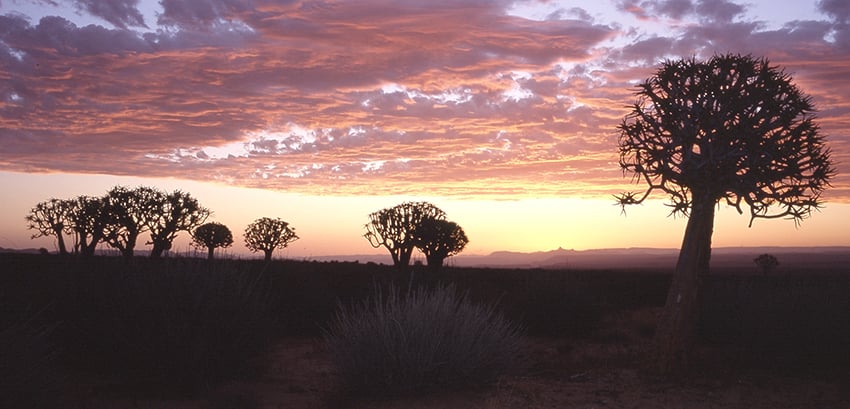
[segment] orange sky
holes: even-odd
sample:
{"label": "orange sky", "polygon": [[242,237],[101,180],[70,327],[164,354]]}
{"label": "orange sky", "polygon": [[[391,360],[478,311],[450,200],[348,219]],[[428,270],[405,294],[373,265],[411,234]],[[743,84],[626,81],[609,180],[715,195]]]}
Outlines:
{"label": "orange sky", "polygon": [[787,221],[762,221],[747,230],[747,218],[721,210],[714,245],[850,245],[850,175],[850,5],[838,0],[812,2],[623,0],[604,2],[546,1],[437,1],[287,2],[259,0],[69,1],[55,5],[37,1],[4,1],[0,6],[0,184],[7,204],[0,218],[0,247],[52,246],[51,241],[30,241],[22,219],[36,202],[104,192],[112,186],[141,184],[190,191],[235,231],[241,253],[241,232],[252,219],[267,216],[289,220],[303,238],[292,246],[290,257],[373,251],[361,237],[368,213],[409,200],[430,200],[445,210],[471,237],[469,252],[644,246],[678,247],[684,222],[667,218],[663,204],[647,204],[622,218],[610,195],[640,188],[629,184],[617,166],[616,127],[634,101],[633,88],[665,59],[735,52],[764,56],[784,68],[813,100],[839,172],[825,198],[829,206],[797,229]]}

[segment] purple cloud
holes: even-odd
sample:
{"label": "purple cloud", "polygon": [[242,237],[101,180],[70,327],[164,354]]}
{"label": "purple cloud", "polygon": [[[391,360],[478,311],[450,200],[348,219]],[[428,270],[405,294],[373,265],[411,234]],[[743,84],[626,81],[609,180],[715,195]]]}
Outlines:
{"label": "purple cloud", "polygon": [[[484,194],[557,195],[618,192],[625,182],[616,164],[616,127],[634,98],[633,90],[663,59],[735,52],[765,56],[788,70],[819,107],[822,129],[835,140],[836,158],[848,158],[850,96],[850,56],[845,33],[835,21],[793,21],[768,31],[740,5],[727,1],[619,1],[623,21],[603,23],[605,16],[581,10],[559,10],[535,20],[507,13],[512,1],[448,1],[279,2],[260,0],[163,1],[159,22],[169,26],[137,32],[144,22],[134,0],[113,3],[79,0],[79,7],[112,23],[114,30],[95,25],[79,26],[67,18],[50,16],[33,24],[22,15],[0,16],[0,133],[6,143],[0,153],[0,170],[98,172],[153,176],[183,175],[203,180],[224,179],[242,185],[331,194],[397,193],[420,189],[435,194],[458,195]],[[842,167],[830,197],[850,198],[850,174]],[[843,3],[824,1],[818,5],[836,19],[844,18]],[[123,168],[110,170],[119,161]]]}
{"label": "purple cloud", "polygon": [[73,0],[79,9],[86,11],[91,14],[102,18],[117,27],[122,28],[127,28],[128,26],[147,27],[143,17],[137,7],[139,0],[111,0],[107,1],[99,0]]}

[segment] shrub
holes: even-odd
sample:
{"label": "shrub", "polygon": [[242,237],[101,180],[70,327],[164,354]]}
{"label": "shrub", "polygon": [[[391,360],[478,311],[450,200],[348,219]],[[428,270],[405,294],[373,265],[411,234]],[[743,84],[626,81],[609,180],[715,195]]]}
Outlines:
{"label": "shrub", "polygon": [[344,388],[351,392],[384,395],[415,393],[433,390],[471,386],[491,381],[518,363],[516,358],[520,348],[520,328],[503,317],[492,304],[479,304],[471,302],[466,293],[459,293],[453,285],[438,285],[431,289],[421,288],[410,290],[404,294],[392,285],[386,293],[377,289],[374,296],[350,307],[340,306],[335,318],[326,330],[324,336]]}
{"label": "shrub", "polygon": [[753,259],[754,262],[765,275],[773,271],[779,264],[778,258],[771,254],[766,253],[760,255]]}

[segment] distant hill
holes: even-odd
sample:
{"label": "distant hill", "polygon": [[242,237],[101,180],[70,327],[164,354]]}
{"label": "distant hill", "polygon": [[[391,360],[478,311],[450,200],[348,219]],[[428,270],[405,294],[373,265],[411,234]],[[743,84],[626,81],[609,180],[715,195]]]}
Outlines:
{"label": "distant hill", "polygon": [[[680,250],[660,248],[626,248],[579,250],[559,248],[551,251],[529,252],[498,251],[487,255],[460,255],[446,259],[446,265],[460,267],[508,268],[575,269],[617,269],[663,271],[673,271]],[[713,271],[729,271],[758,272],[753,259],[761,254],[768,253],[777,257],[781,263],[776,272],[811,271],[838,272],[850,272],[850,246],[835,246],[833,247],[724,247],[712,249],[711,267]],[[302,258],[306,260],[392,264],[389,254],[385,254],[316,256]],[[40,249],[9,249],[0,247],[0,253],[7,252],[38,254]],[[141,249],[135,253],[140,256],[147,255],[146,250]]]}
{"label": "distant hill", "polygon": [[0,253],[13,253],[34,254],[39,254],[40,250],[36,248],[16,249],[12,249],[0,247]]}
{"label": "distant hill", "polygon": [[[628,248],[577,250],[559,248],[551,251],[529,252],[496,251],[488,255],[459,255],[446,260],[446,265],[461,267],[536,268],[553,269],[632,269],[636,270],[673,271],[678,255],[679,249],[647,248]],[[729,269],[758,271],[752,259],[767,252],[779,258],[781,270],[845,270],[850,272],[850,246],[838,246],[834,247],[725,247],[712,249],[712,269]],[[389,254],[384,255],[349,255],[314,257],[309,259],[320,261],[348,261],[371,262],[390,265],[391,261]]]}

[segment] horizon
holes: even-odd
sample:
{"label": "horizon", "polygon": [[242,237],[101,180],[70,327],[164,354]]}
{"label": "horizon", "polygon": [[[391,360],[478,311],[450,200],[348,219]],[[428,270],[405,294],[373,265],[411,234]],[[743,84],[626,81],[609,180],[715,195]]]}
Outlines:
{"label": "horizon", "polygon": [[[766,58],[792,76],[794,83],[813,99],[820,128],[838,172],[823,195],[825,207],[797,226],[789,220],[757,220],[753,228],[729,206],[719,206],[713,237],[714,248],[744,246],[850,246],[850,82],[850,8],[841,1],[605,1],[601,2],[549,1],[436,2],[426,4],[370,0],[356,3],[249,1],[125,1],[115,8],[106,0],[18,1],[0,2],[0,71],[0,191],[4,192],[4,210],[0,216],[0,248],[55,248],[54,238],[31,239],[23,218],[41,200],[103,194],[114,185],[186,190],[234,233],[233,253],[251,257],[241,237],[246,225],[259,217],[282,218],[302,237],[274,257],[300,258],[342,254],[386,254],[385,249],[373,249],[362,236],[370,213],[407,201],[427,201],[443,209],[469,235],[470,243],[460,256],[559,248],[586,249],[640,247],[680,248],[686,219],[668,217],[667,197],[659,194],[621,215],[612,195],[643,188],[624,176],[617,163],[617,127],[634,101],[634,87],[669,59],[740,53]],[[185,231],[175,242],[175,249],[191,250]],[[144,232],[136,249],[148,249]]]}

